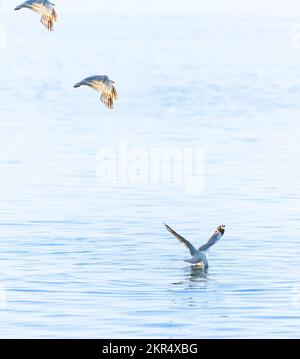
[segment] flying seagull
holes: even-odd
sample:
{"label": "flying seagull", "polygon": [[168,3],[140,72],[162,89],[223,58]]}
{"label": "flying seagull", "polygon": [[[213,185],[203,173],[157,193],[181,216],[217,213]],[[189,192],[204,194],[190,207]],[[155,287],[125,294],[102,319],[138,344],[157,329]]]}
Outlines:
{"label": "flying seagull", "polygon": [[90,87],[101,93],[101,97],[100,98],[103,103],[110,109],[113,109],[114,102],[118,97],[117,92],[114,86],[115,82],[111,80],[110,80],[108,76],[103,75],[101,76],[93,76],[89,77],[74,85],[74,88],[77,88],[83,85],[89,86]]}
{"label": "flying seagull", "polygon": [[208,249],[221,239],[225,231],[225,225],[219,225],[214,232],[212,236],[208,241],[207,243],[203,245],[198,249],[197,249],[187,240],[176,232],[169,226],[166,224],[164,224],[167,230],[175,236],[180,242],[184,243],[189,250],[192,257],[186,260],[185,261],[190,263],[194,265],[200,266],[206,268],[208,267],[207,253]]}
{"label": "flying seagull", "polygon": [[47,0],[30,0],[18,5],[15,9],[15,10],[19,10],[23,8],[27,8],[41,15],[41,22],[49,31],[53,31],[53,23],[58,21],[57,13],[56,12],[54,8],[55,4],[52,3]]}

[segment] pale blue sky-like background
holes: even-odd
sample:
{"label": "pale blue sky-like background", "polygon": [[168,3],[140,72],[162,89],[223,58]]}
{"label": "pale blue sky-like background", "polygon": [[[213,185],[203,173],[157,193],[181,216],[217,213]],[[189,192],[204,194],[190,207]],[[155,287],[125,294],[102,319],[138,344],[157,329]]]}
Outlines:
{"label": "pale blue sky-like background", "polygon": [[[76,0],[68,0],[60,1],[58,0],[54,3],[60,8],[62,19],[67,14],[76,14],[84,16],[93,13],[98,12],[107,15],[111,15],[126,16],[130,15],[141,16],[171,16],[224,15],[254,15],[261,16],[266,15],[271,16],[276,15],[299,16],[300,12],[297,0],[212,0],[208,1],[204,0],[148,0],[126,0],[100,1],[90,0],[86,1]],[[2,9],[7,11],[23,1],[13,1],[1,1]]]}
{"label": "pale blue sky-like background", "polygon": [[[6,46],[0,47],[0,304],[0,337],[53,338],[137,338],[238,338],[299,338],[300,316],[300,207],[300,99],[300,2],[296,0],[229,0],[91,1],[67,0],[55,1],[59,19],[54,32],[48,32],[40,23],[38,15],[28,10],[14,11],[17,1],[3,1],[0,10],[0,31],[7,37]],[[204,187],[202,193],[192,193],[176,183],[99,183],[96,172],[102,167],[97,158],[98,151],[108,147],[114,149],[119,140],[125,141],[131,149],[168,148],[202,148],[204,155]],[[210,251],[208,272],[195,270],[184,262],[190,253],[163,228],[163,220],[197,246],[205,243],[218,224],[227,224],[225,235]],[[93,74],[107,74],[115,81],[119,96],[113,111],[108,111],[99,100],[99,94],[88,88],[73,89],[73,84]]]}

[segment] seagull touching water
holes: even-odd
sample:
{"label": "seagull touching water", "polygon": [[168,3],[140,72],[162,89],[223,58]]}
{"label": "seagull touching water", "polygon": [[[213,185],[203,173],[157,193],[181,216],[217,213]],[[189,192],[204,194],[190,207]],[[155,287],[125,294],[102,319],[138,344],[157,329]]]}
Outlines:
{"label": "seagull touching water", "polygon": [[53,31],[53,26],[54,22],[57,22],[58,20],[57,14],[54,8],[55,4],[52,3],[47,0],[30,0],[18,5],[15,9],[15,10],[19,10],[23,8],[27,8],[41,15],[41,22],[49,31]]}
{"label": "seagull touching water", "polygon": [[103,75],[101,76],[93,76],[89,77],[74,85],[75,88],[77,88],[83,85],[84,85],[88,86],[101,93],[101,97],[100,98],[103,103],[110,109],[113,109],[114,102],[118,97],[117,92],[114,85],[115,83],[114,81],[110,80],[108,76]]}
{"label": "seagull touching water", "polygon": [[207,243],[203,245],[198,249],[195,248],[191,243],[176,232],[169,226],[166,223],[165,226],[169,232],[173,234],[180,242],[184,243],[189,250],[192,257],[186,260],[185,261],[197,266],[204,268],[208,267],[207,253],[208,249],[221,239],[225,231],[225,225],[219,225],[214,232],[212,236],[208,241]]}

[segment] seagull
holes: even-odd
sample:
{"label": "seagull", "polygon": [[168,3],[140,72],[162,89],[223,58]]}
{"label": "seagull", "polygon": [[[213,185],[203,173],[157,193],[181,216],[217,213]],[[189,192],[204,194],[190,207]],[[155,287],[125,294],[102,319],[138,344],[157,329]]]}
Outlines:
{"label": "seagull", "polygon": [[198,249],[195,248],[191,243],[176,232],[169,226],[168,225],[164,223],[165,226],[167,230],[175,236],[180,242],[184,243],[189,250],[192,257],[184,261],[203,268],[207,268],[208,266],[207,253],[208,249],[221,239],[225,231],[225,225],[219,225],[214,232],[212,236],[208,241],[207,243],[203,245]]}
{"label": "seagull", "polygon": [[83,85],[89,86],[90,87],[101,93],[101,97],[100,98],[103,103],[110,109],[113,109],[114,102],[118,97],[117,92],[114,86],[115,82],[109,79],[109,77],[105,75],[101,75],[103,76],[93,76],[86,78],[80,82],[75,84],[73,88],[77,88]]}
{"label": "seagull", "polygon": [[55,4],[52,3],[47,0],[30,0],[18,5],[15,9],[15,10],[19,10],[23,8],[27,8],[41,15],[41,22],[49,31],[53,31],[53,23],[58,21],[57,13],[56,12],[54,8]]}

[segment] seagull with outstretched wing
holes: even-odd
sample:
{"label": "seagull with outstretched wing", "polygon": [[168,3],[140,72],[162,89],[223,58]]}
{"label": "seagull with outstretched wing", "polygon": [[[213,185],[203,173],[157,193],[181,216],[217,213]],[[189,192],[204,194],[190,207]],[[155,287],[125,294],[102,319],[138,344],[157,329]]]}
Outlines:
{"label": "seagull with outstretched wing", "polygon": [[110,109],[113,109],[114,102],[118,97],[117,92],[115,86],[114,87],[115,82],[109,79],[109,77],[105,75],[100,75],[102,76],[94,76],[88,77],[74,85],[74,88],[77,88],[83,85],[88,86],[97,91],[101,94],[100,98],[103,103]]}
{"label": "seagull with outstretched wing", "polygon": [[176,232],[169,226],[165,224],[166,229],[171,233],[181,242],[186,245],[186,246],[189,250],[192,257],[186,260],[185,261],[190,263],[194,265],[200,266],[206,268],[208,267],[207,253],[208,249],[221,239],[224,234],[225,230],[225,225],[219,225],[214,232],[212,236],[208,241],[207,243],[203,245],[198,249],[197,249],[187,240]]}
{"label": "seagull with outstretched wing", "polygon": [[49,31],[53,31],[53,24],[58,21],[58,17],[56,12],[54,8],[55,4],[52,3],[47,0],[30,0],[18,5],[15,9],[15,10],[19,10],[23,8],[27,8],[41,15],[41,22]]}

